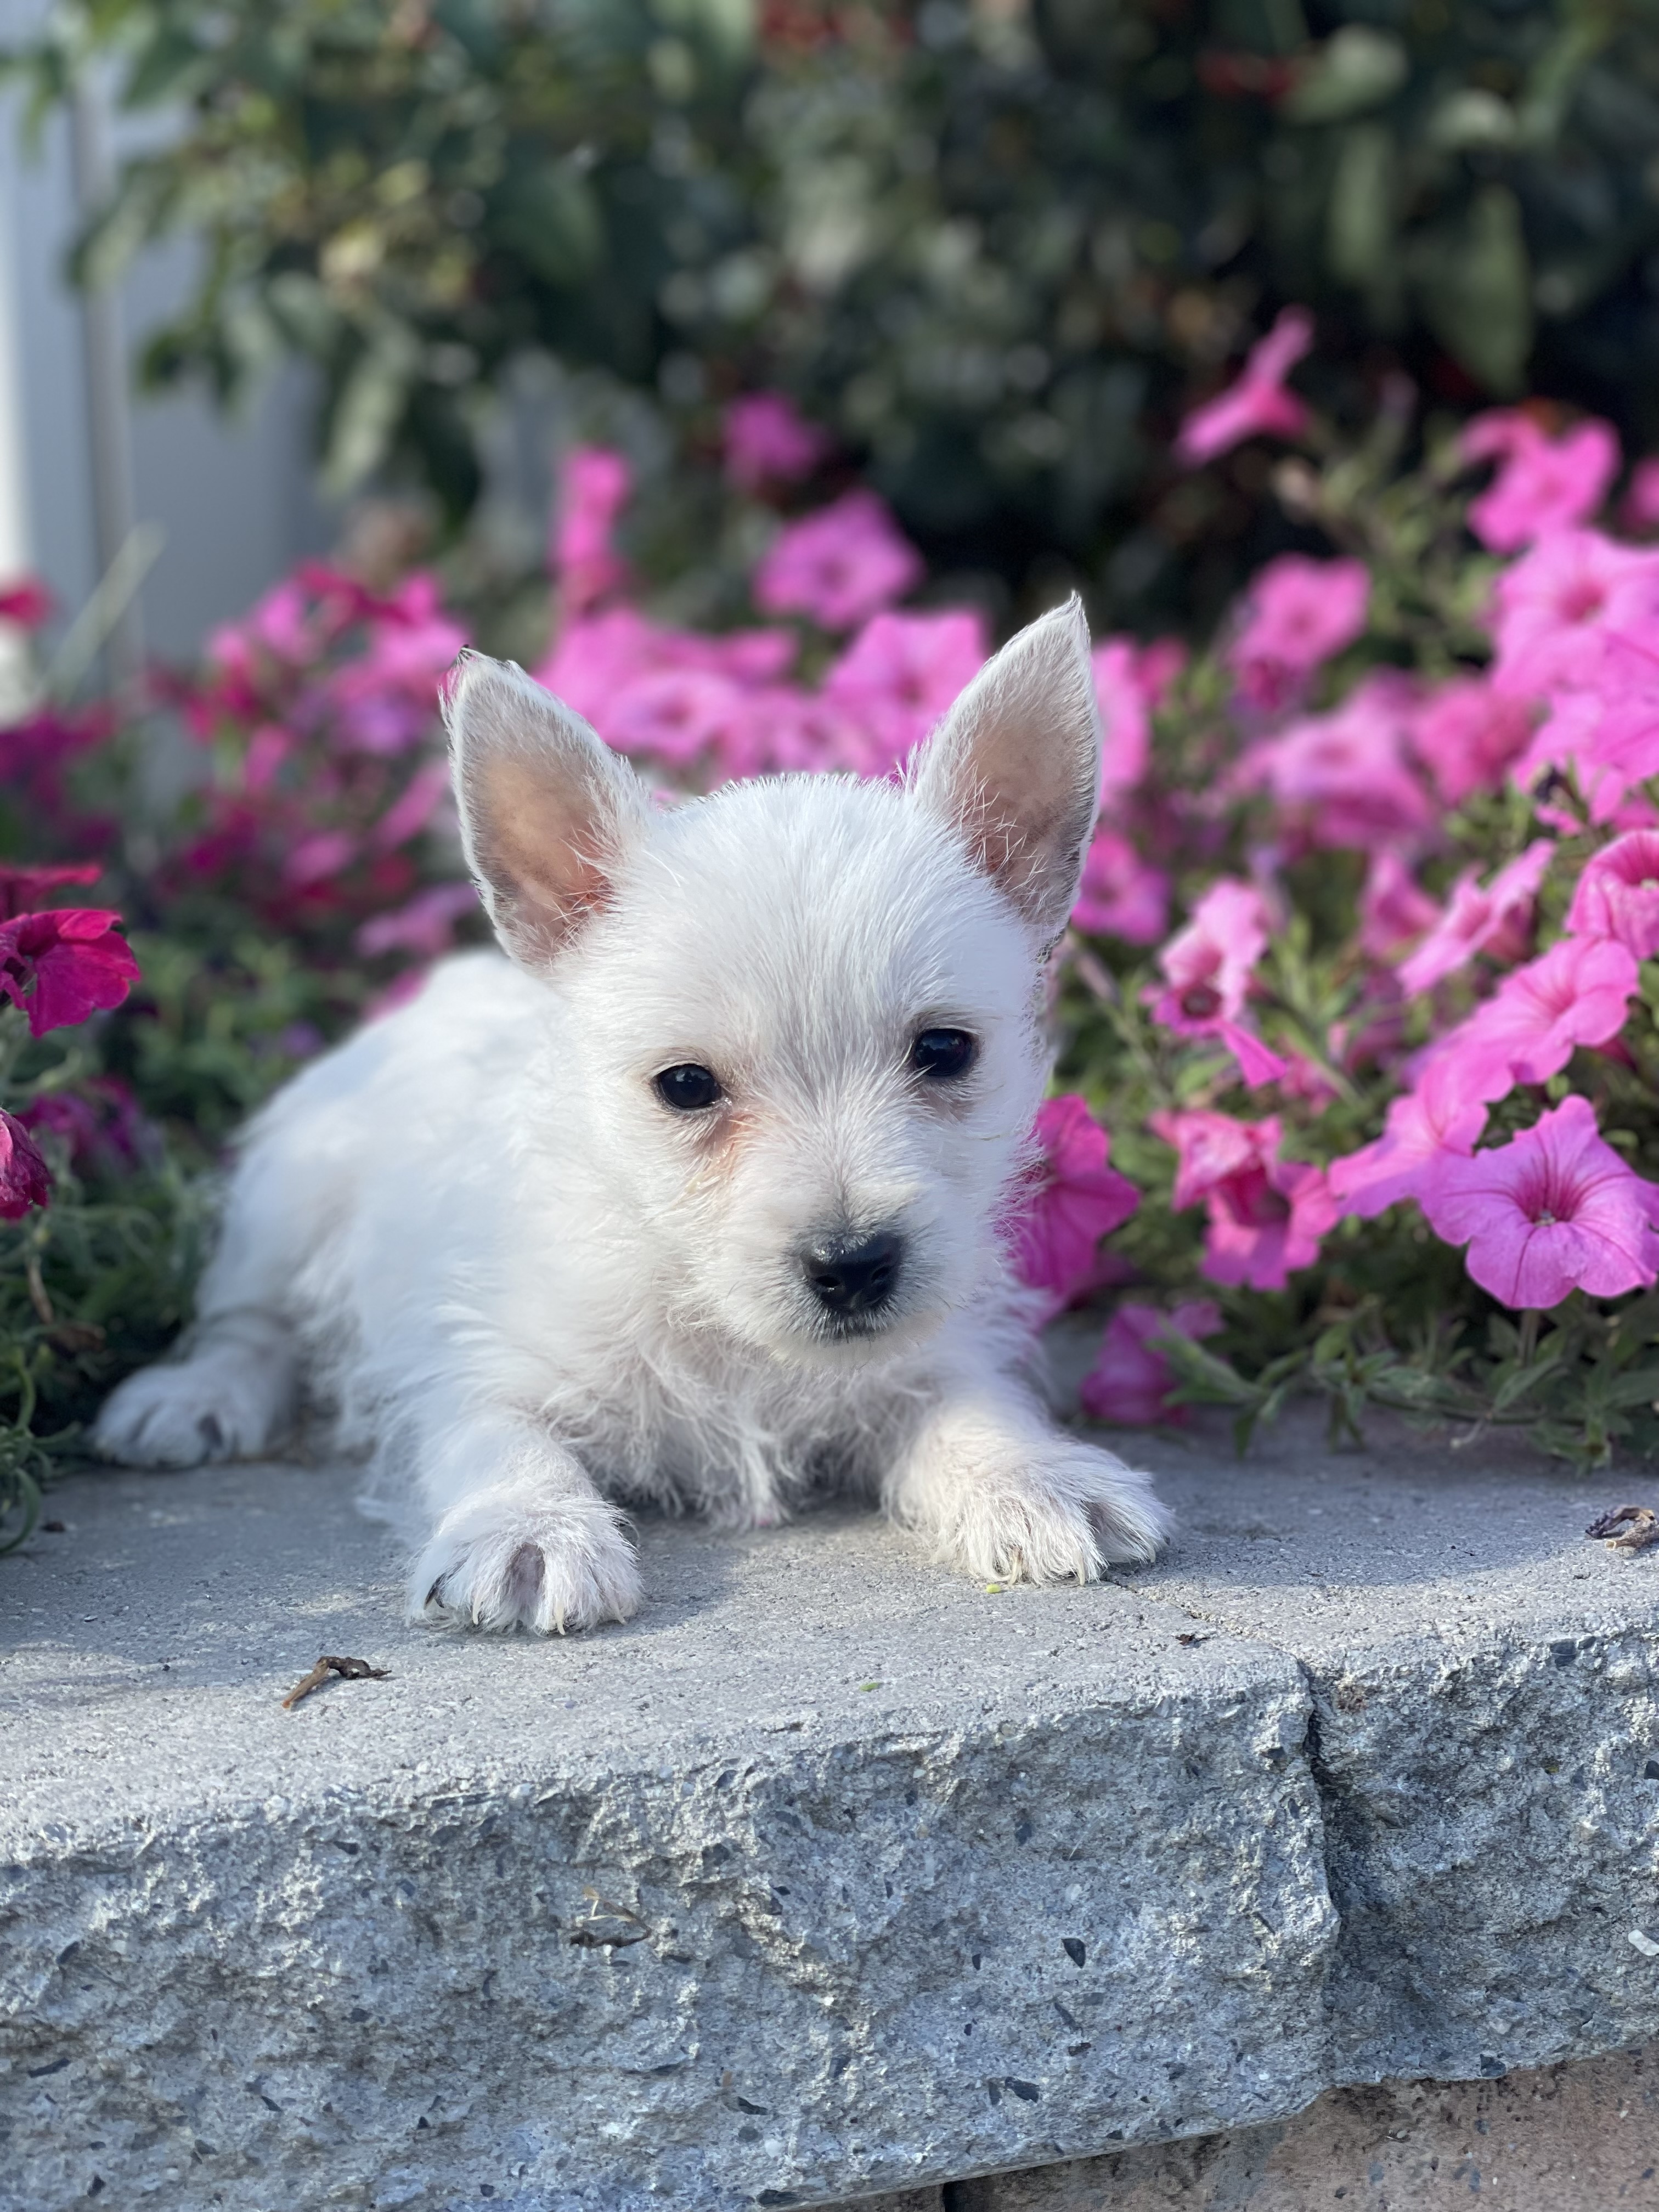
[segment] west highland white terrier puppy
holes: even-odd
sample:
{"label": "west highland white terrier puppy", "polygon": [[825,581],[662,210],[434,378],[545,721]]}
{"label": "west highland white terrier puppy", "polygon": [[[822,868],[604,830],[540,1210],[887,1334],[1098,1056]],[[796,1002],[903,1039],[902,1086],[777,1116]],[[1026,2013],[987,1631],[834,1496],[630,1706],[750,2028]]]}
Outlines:
{"label": "west highland white terrier puppy", "polygon": [[694,1508],[732,1527],[773,1525],[806,1495],[838,1488],[874,1498],[943,1559],[981,1578],[1088,1581],[1109,1562],[1151,1559],[1167,1529],[1146,1476],[1054,1426],[1019,1373],[1031,1341],[1003,1240],[1046,1077],[1041,978],[1073,902],[1097,804],[1101,741],[1083,613],[1075,601],[1021,632],[971,684],[899,784],[808,774],[750,781],[664,811],[583,720],[511,665],[466,658],[447,703],[465,851],[502,949],[448,960],[415,998],[299,1075],[251,1124],[229,1189],[222,1237],[180,1357],[127,1379],[104,1407],[95,1441],[114,1460],[167,1468],[270,1454],[294,1420],[301,1376],[333,1411],[341,1444],[372,1453],[371,1491],[424,1509],[408,1595],[412,1613],[487,1628],[568,1632],[634,1614],[642,1586],[623,1505]]}

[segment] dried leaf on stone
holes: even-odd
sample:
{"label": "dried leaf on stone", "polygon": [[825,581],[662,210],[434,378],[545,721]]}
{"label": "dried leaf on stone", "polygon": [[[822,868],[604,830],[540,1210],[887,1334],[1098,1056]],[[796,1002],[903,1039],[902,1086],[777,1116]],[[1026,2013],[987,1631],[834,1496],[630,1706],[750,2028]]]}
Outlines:
{"label": "dried leaf on stone", "polygon": [[1584,1532],[1588,1537],[1606,1541],[1610,1548],[1636,1552],[1659,1542],[1659,1516],[1649,1507],[1627,1504],[1600,1516]]}
{"label": "dried leaf on stone", "polygon": [[374,1667],[365,1661],[356,1657],[326,1655],[322,1656],[282,1702],[284,1710],[293,1710],[298,1704],[331,1676],[344,1679],[389,1679],[388,1671]]}

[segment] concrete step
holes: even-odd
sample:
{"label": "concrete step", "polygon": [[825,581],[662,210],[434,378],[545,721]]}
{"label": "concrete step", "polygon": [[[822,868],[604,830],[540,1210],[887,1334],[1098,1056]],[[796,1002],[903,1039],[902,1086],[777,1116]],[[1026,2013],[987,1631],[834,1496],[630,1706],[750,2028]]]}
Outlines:
{"label": "concrete step", "polygon": [[[641,1531],[649,1605],[629,1626],[544,1645],[404,1626],[386,1536],[353,1511],[349,1472],[283,1468],[78,1477],[53,1492],[46,1531],[0,1569],[0,2207],[46,2212],[88,2200],[253,2212],[494,2203],[525,2212],[817,2204],[1067,2164],[1286,2122],[1333,2087],[1419,2075],[1472,2081],[1617,2050],[1659,2034],[1659,1708],[1654,1692],[1659,1554],[1610,1554],[1581,1531],[1632,1485],[1583,1482],[1498,1444],[1458,1455],[1397,1435],[1338,1457],[1296,1425],[1256,1461],[1237,1463],[1216,1433],[1146,1444],[1183,1529],[1167,1563],[1090,1589],[992,1591],[927,1566],[906,1539],[869,1516],[837,1511],[757,1535],[656,1522]],[[366,1658],[388,1679],[333,1681],[289,1712],[280,1698],[324,1651]]]}

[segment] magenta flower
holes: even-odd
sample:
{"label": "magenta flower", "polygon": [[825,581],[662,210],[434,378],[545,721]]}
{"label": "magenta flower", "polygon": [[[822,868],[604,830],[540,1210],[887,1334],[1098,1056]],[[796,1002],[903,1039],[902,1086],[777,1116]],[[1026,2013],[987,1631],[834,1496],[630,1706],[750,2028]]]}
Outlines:
{"label": "magenta flower", "polygon": [[1581,690],[1599,682],[1609,637],[1650,635],[1659,614],[1659,551],[1622,545],[1590,529],[1555,532],[1522,555],[1498,578],[1492,624],[1497,651],[1491,679],[1496,690],[1533,702],[1563,690]]}
{"label": "magenta flower", "polygon": [[551,565],[560,586],[564,609],[568,615],[581,614],[625,582],[628,569],[612,545],[616,525],[632,489],[632,471],[623,454],[603,447],[577,447],[566,456],[561,471],[558,514],[551,549]]}
{"label": "magenta flower", "polygon": [[862,732],[866,740],[860,767],[864,774],[884,775],[901,763],[940,719],[988,657],[982,617],[969,610],[924,615],[875,614],[824,675],[822,695],[828,704]]}
{"label": "magenta flower", "polygon": [[1291,1273],[1314,1262],[1322,1237],[1340,1218],[1340,1209],[1320,1170],[1279,1158],[1280,1123],[1277,1115],[1248,1124],[1207,1110],[1152,1115],[1148,1126],[1176,1148],[1178,1155],[1172,1202],[1177,1212],[1203,1200],[1209,1219],[1202,1273],[1212,1282],[1267,1290],[1284,1289]]}
{"label": "magenta flower", "polygon": [[26,576],[0,586],[0,621],[26,630],[39,629],[49,620],[53,610],[52,595],[45,584],[36,577]]}
{"label": "magenta flower", "polygon": [[1268,789],[1288,827],[1298,828],[1315,846],[1374,851],[1383,842],[1414,842],[1426,836],[1433,818],[1427,795],[1409,763],[1409,736],[1417,694],[1409,680],[1393,670],[1378,670],[1363,680],[1337,710],[1299,719],[1276,738],[1260,739],[1248,748],[1238,766],[1237,787]]}
{"label": "magenta flower", "polygon": [[1370,958],[1382,962],[1392,958],[1424,933],[1439,919],[1440,908],[1415,880],[1402,858],[1390,848],[1373,854],[1359,897],[1359,949]]}
{"label": "magenta flower", "polygon": [[1590,857],[1581,873],[1567,917],[1567,931],[1578,937],[1616,939],[1640,961],[1659,952],[1659,830],[1642,830],[1621,836]]}
{"label": "magenta flower", "polygon": [[96,881],[103,872],[102,864],[96,861],[58,866],[0,865],[0,922],[9,921],[23,913],[35,911],[43,897],[70,884],[84,885]]}
{"label": "magenta flower", "polygon": [[1472,501],[1468,512],[1469,526],[1484,544],[1493,550],[1513,553],[1549,534],[1582,522],[1600,507],[1620,467],[1619,440],[1608,423],[1590,420],[1552,441],[1529,416],[1518,410],[1496,410],[1474,418],[1462,433],[1462,453],[1468,462],[1497,459],[1501,463],[1493,483]]}
{"label": "magenta flower", "polygon": [[1154,1340],[1176,1334],[1194,1340],[1214,1334],[1223,1326],[1219,1310],[1211,1299],[1184,1302],[1169,1313],[1139,1302],[1121,1304],[1109,1321],[1098,1357],[1080,1386],[1082,1409],[1095,1419],[1126,1425],[1145,1426],[1183,1418],[1185,1409],[1170,1402],[1174,1380],[1167,1358],[1154,1347]]}
{"label": "magenta flower", "polygon": [[1166,981],[1163,991],[1149,986],[1145,996],[1152,1006],[1153,1019],[1178,1036],[1203,1037],[1217,1035],[1221,1023],[1235,1023],[1243,1007],[1251,974],[1268,940],[1267,914],[1260,892],[1247,884],[1224,877],[1212,884],[1194,908],[1188,923],[1158,952],[1158,963]]}
{"label": "magenta flower", "polygon": [[742,716],[744,702],[742,689],[726,678],[689,668],[669,668],[642,673],[619,687],[605,713],[601,732],[612,746],[631,755],[642,755],[679,769],[713,749]]}
{"label": "magenta flower", "polygon": [[1548,1309],[1577,1288],[1601,1298],[1653,1285],[1659,1265],[1659,1188],[1638,1176],[1600,1136],[1589,1101],[1574,1095],[1507,1144],[1462,1158],[1443,1157],[1419,1196],[1424,1211],[1435,1233],[1449,1244],[1468,1245],[1467,1263],[1472,1279],[1504,1304],[1513,1309]]}
{"label": "magenta flower", "polygon": [[1533,732],[1534,714],[1529,702],[1496,691],[1481,678],[1459,678],[1440,685],[1410,721],[1411,747],[1430,775],[1442,800],[1455,806],[1474,792],[1499,790],[1507,774],[1526,750]]}
{"label": "magenta flower", "polygon": [[1443,1153],[1468,1156],[1485,1127],[1488,1108],[1470,1089],[1467,1069],[1452,1055],[1431,1060],[1413,1091],[1391,1102],[1382,1137],[1352,1154],[1334,1160],[1328,1171],[1328,1187],[1345,1213],[1371,1219],[1397,1201],[1418,1197],[1425,1178]]}
{"label": "magenta flower", "polygon": [[1312,316],[1302,307],[1282,310],[1271,331],[1251,349],[1242,374],[1234,385],[1190,414],[1182,424],[1176,446],[1176,456],[1189,467],[1202,465],[1250,437],[1264,434],[1292,439],[1304,431],[1309,417],[1305,403],[1283,386],[1290,369],[1312,349],[1314,331]]}
{"label": "magenta flower", "polygon": [[1158,648],[1140,649],[1133,640],[1115,636],[1103,641],[1092,650],[1091,664],[1104,738],[1102,782],[1103,803],[1135,790],[1146,774],[1150,751],[1152,707],[1157,703],[1158,690],[1149,687],[1147,664]]}
{"label": "magenta flower", "polygon": [[356,933],[356,950],[368,958],[392,951],[404,951],[427,961],[435,959],[453,948],[455,922],[463,915],[478,910],[477,890],[470,882],[435,885],[421,892],[398,909],[369,919]]}
{"label": "magenta flower", "polygon": [[753,583],[755,603],[769,614],[800,613],[830,631],[849,629],[911,589],[925,573],[921,556],[898,530],[887,507],[875,494],[861,489],[781,531],[757,568]]}
{"label": "magenta flower", "polygon": [[1370,592],[1370,575],[1361,562],[1348,560],[1322,561],[1291,553],[1270,562],[1251,581],[1245,598],[1243,622],[1227,652],[1228,661],[1237,675],[1241,694],[1249,705],[1265,711],[1275,711],[1297,695],[1309,674],[1364,633]]}
{"label": "magenta flower", "polygon": [[37,1037],[53,1029],[78,1024],[94,1012],[121,1005],[140,970],[125,939],[113,927],[119,915],[102,910],[55,909],[17,916],[0,926],[0,994],[27,1012],[31,1033]]}
{"label": "magenta flower", "polygon": [[755,492],[768,483],[790,484],[811,474],[830,451],[830,441],[824,432],[802,417],[789,398],[775,391],[743,395],[726,407],[723,421],[725,472],[729,481],[745,492]]}
{"label": "magenta flower", "polygon": [[1495,995],[1443,1040],[1437,1052],[1457,1062],[1469,1092],[1491,1102],[1504,1096],[1516,1082],[1540,1084],[1562,1070],[1577,1047],[1603,1045],[1620,1034],[1638,980],[1637,960],[1626,946],[1610,939],[1565,939],[1504,980]]}
{"label": "magenta flower", "polygon": [[1140,1201],[1136,1188],[1109,1165],[1109,1139],[1080,1096],[1070,1094],[1050,1098],[1040,1109],[1033,1131],[1042,1158],[1017,1192],[1012,1224],[1012,1255],[1016,1273],[1026,1285],[1046,1295],[1047,1315],[1057,1313],[1096,1282],[1099,1241],[1132,1216]]}
{"label": "magenta flower", "polygon": [[1070,918],[1073,927],[1089,933],[1113,935],[1133,945],[1156,943],[1166,933],[1171,887],[1168,874],[1144,861],[1133,843],[1111,830],[1097,829],[1086,855],[1078,900]]}
{"label": "magenta flower", "polygon": [[1534,897],[1555,851],[1552,840],[1535,840],[1515,860],[1497,872],[1485,888],[1477,885],[1473,868],[1459,877],[1433,930],[1398,969],[1401,986],[1408,994],[1416,995],[1466,965],[1478,953],[1489,951],[1515,956],[1530,924]]}
{"label": "magenta flower", "polygon": [[18,1220],[33,1206],[44,1206],[49,1202],[53,1182],[45,1159],[26,1127],[15,1115],[0,1109],[0,1218]]}

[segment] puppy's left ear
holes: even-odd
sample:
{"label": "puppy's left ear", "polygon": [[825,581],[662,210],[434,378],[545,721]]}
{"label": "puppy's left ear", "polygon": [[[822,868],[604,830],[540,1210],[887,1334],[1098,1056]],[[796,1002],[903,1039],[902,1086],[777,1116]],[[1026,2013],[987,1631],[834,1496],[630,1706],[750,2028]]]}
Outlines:
{"label": "puppy's left ear", "polygon": [[910,781],[915,799],[959,831],[975,860],[1047,944],[1058,938],[1076,901],[1084,858],[1098,808],[1103,735],[1089,655],[1090,636],[1080,599],[1075,598],[1019,632],[976,676],[918,756]]}
{"label": "puppy's left ear", "polygon": [[647,802],[638,778],[581,717],[513,665],[469,652],[459,663],[443,702],[465,857],[503,949],[532,972],[544,971],[586,917],[606,904],[616,863],[647,826]]}

